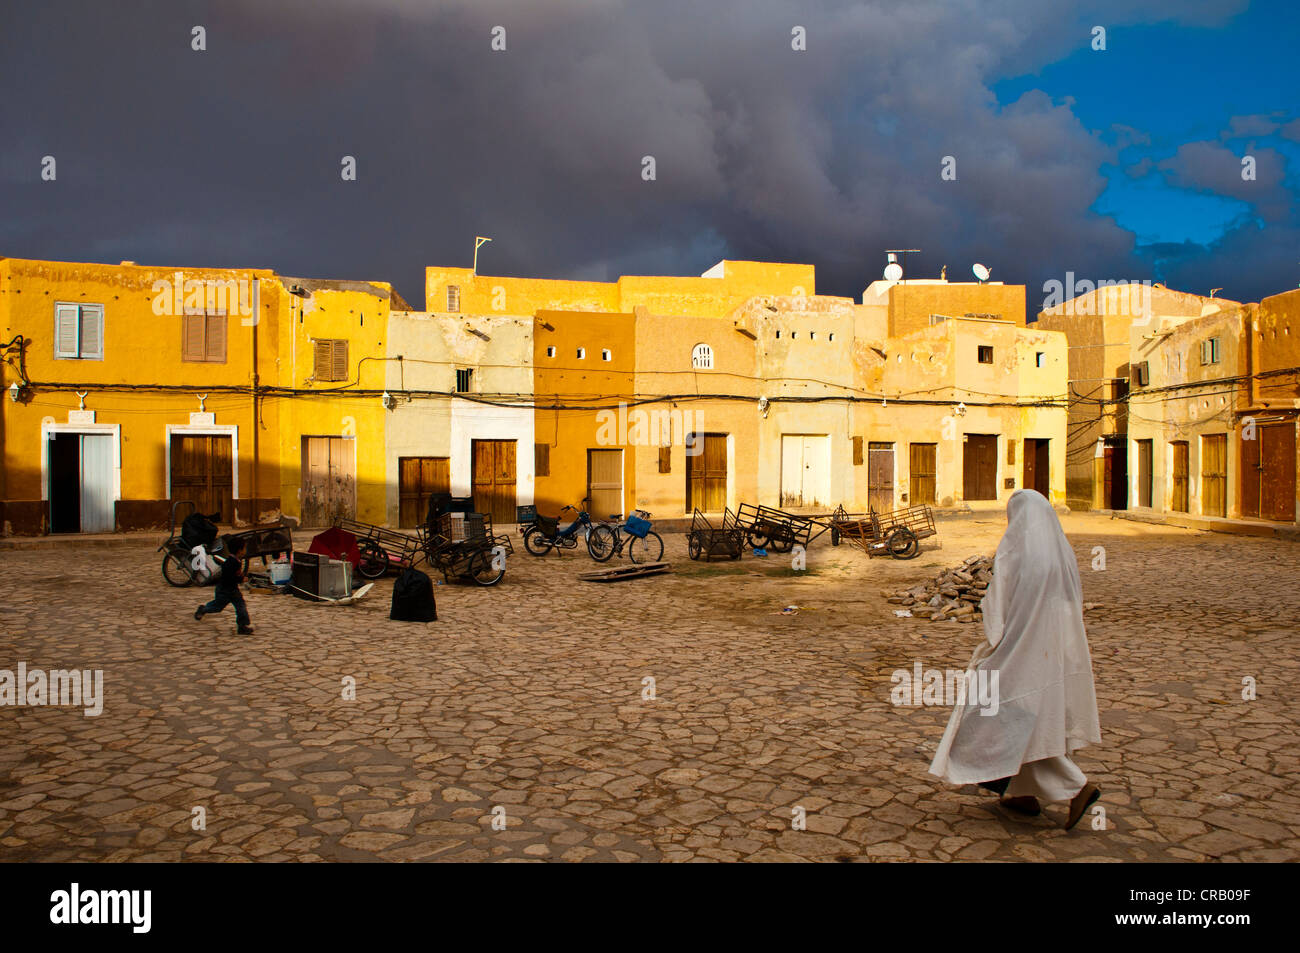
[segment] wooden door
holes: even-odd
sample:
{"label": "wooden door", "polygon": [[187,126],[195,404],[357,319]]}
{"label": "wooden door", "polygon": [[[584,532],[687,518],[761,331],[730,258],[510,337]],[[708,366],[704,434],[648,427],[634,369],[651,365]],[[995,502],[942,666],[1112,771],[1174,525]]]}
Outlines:
{"label": "wooden door", "polygon": [[170,454],[171,500],[192,500],[201,514],[221,513],[218,522],[230,524],[234,517],[233,496],[234,468],[232,441],[230,436],[172,433]]}
{"label": "wooden door", "polygon": [[588,478],[587,483],[588,511],[596,520],[624,514],[623,489],[623,450],[588,450]]}
{"label": "wooden door", "polygon": [[1227,475],[1226,434],[1202,436],[1201,440],[1201,515],[1226,517],[1226,487]]}
{"label": "wooden door", "polygon": [[688,440],[688,448],[693,447],[701,451],[695,455],[687,454],[687,510],[699,509],[704,512],[721,513],[727,505],[727,438],[725,434],[692,434]]}
{"label": "wooden door", "polygon": [[1103,507],[1115,510],[1126,510],[1128,506],[1128,488],[1127,449],[1126,445],[1109,445],[1104,448],[1104,480]]}
{"label": "wooden door", "polygon": [[1026,489],[1035,490],[1050,499],[1050,486],[1049,441],[1045,439],[1025,438],[1024,443],[1022,487]]}
{"label": "wooden door", "polygon": [[868,504],[870,509],[883,513],[893,511],[895,507],[894,478],[895,458],[893,443],[871,442],[868,445]]}
{"label": "wooden door", "polygon": [[937,445],[933,443],[912,443],[909,447],[909,505],[932,504],[936,503],[936,473]]}
{"label": "wooden door", "polygon": [[1295,522],[1296,480],[1296,438],[1294,421],[1285,421],[1280,423],[1262,425],[1257,430],[1260,460],[1259,474],[1260,480],[1260,514],[1264,519],[1287,522]]}
{"label": "wooden door", "polygon": [[434,493],[450,493],[449,458],[441,457],[399,457],[399,528],[413,528],[423,525],[427,516],[429,499]]}
{"label": "wooden door", "polygon": [[963,441],[963,499],[968,500],[997,500],[996,480],[997,468],[997,435],[975,434],[965,434]]}
{"label": "wooden door", "polygon": [[1171,443],[1172,453],[1172,480],[1171,511],[1189,513],[1189,445],[1187,441],[1175,441]]}
{"label": "wooden door", "polygon": [[337,518],[355,519],[356,506],[355,479],[355,446],[352,438],[337,436],[303,436],[303,442],[301,518],[304,526],[330,526]]}
{"label": "wooden door", "polygon": [[1153,444],[1152,440],[1137,440],[1137,505],[1141,507],[1150,507],[1152,503],[1152,464]]}
{"label": "wooden door", "polygon": [[475,512],[489,514],[496,525],[515,522],[517,495],[516,466],[517,452],[515,440],[473,440],[472,445],[473,464],[472,473],[472,483]]}

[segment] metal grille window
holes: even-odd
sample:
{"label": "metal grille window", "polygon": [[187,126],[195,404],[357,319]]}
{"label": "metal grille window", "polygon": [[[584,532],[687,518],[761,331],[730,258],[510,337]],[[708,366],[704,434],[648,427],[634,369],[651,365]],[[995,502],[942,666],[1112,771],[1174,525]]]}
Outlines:
{"label": "metal grille window", "polygon": [[993,347],[989,345],[978,345],[978,362],[984,364],[993,364]]}
{"label": "metal grille window", "polygon": [[103,341],[104,307],[98,304],[55,303],[55,357],[59,359],[103,359]]}
{"label": "metal grille window", "polygon": [[700,343],[693,348],[691,357],[693,369],[713,369],[713,353],[711,348],[708,344]]}
{"label": "metal grille window", "polygon": [[472,369],[456,369],[456,391],[459,393],[467,393],[471,390]]}
{"label": "metal grille window", "polygon": [[348,357],[348,341],[343,339],[317,339],[313,341],[314,355],[314,378],[319,381],[347,381],[349,364]]}
{"label": "metal grille window", "polygon": [[449,285],[446,290],[447,300],[447,310],[450,312],[460,312],[460,290],[459,286],[453,285]]}

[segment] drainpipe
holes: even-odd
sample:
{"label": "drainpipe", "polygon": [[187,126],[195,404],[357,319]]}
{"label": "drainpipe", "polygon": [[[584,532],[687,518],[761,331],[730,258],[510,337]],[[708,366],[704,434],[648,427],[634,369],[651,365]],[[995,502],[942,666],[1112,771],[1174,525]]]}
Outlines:
{"label": "drainpipe", "polygon": [[260,382],[258,358],[258,340],[257,329],[260,322],[260,278],[254,278],[254,312],[251,330],[252,356],[252,418],[253,432],[252,489],[252,508],[250,524],[256,527],[258,520],[258,475],[260,460],[259,388]]}

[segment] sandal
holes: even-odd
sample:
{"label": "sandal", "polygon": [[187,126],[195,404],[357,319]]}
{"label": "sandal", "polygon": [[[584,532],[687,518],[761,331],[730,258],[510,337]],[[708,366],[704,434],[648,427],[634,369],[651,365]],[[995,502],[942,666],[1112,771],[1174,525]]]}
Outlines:
{"label": "sandal", "polygon": [[1070,802],[1070,807],[1065,829],[1070,830],[1077,824],[1089,806],[1099,798],[1100,792],[1096,784],[1086,783]]}

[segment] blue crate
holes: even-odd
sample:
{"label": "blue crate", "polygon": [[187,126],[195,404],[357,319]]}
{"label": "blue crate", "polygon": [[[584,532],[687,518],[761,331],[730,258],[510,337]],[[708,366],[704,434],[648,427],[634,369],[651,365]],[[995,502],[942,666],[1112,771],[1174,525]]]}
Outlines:
{"label": "blue crate", "polygon": [[625,525],[625,528],[629,535],[639,538],[645,538],[652,526],[651,522],[635,515],[628,518]]}

